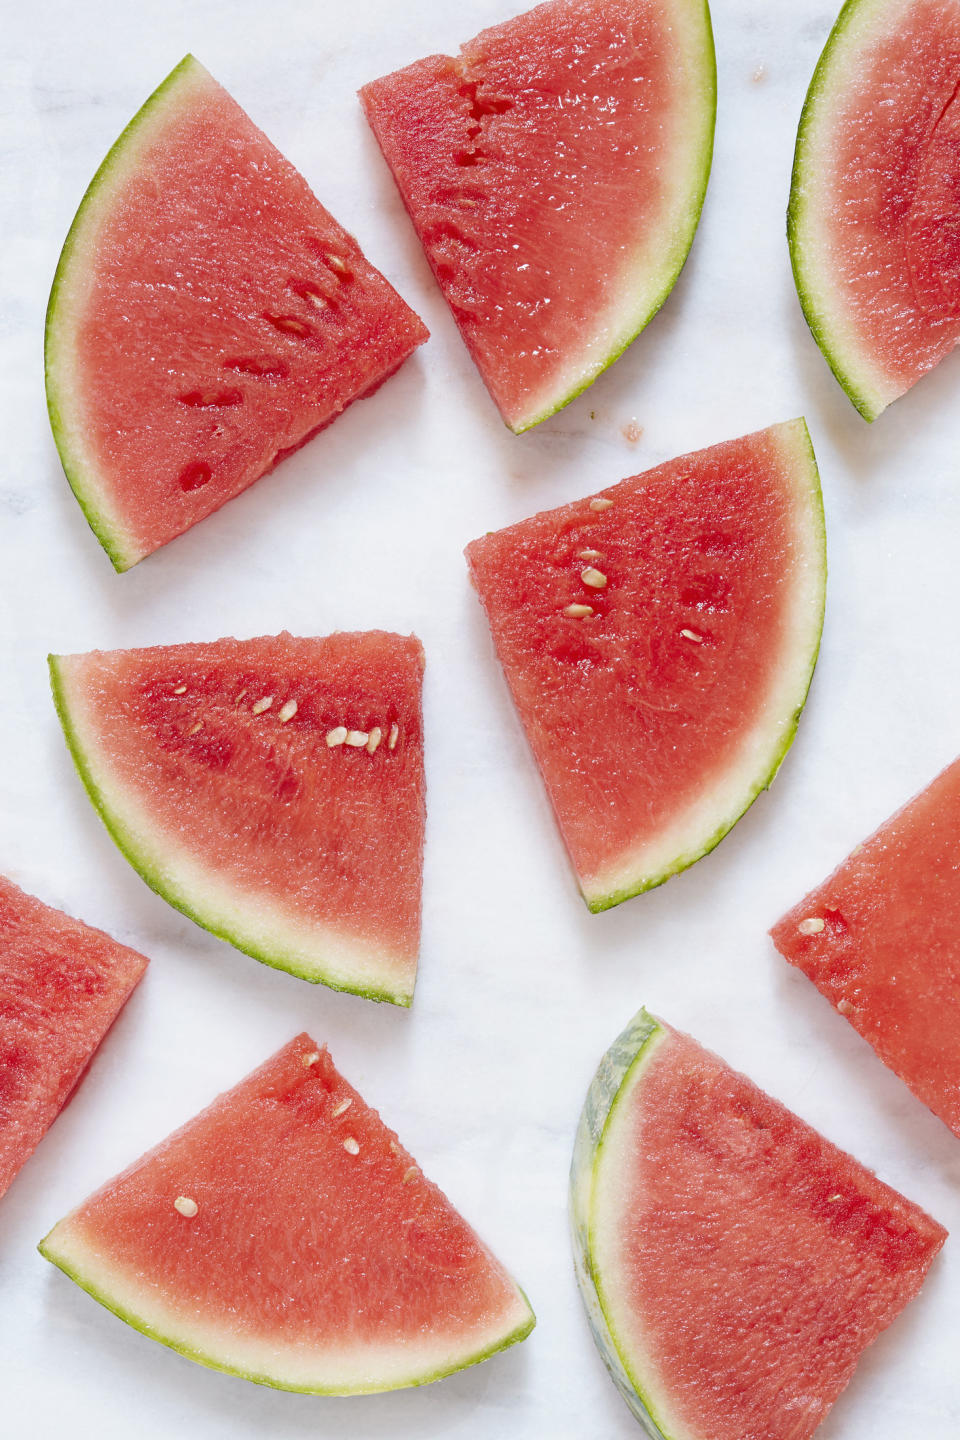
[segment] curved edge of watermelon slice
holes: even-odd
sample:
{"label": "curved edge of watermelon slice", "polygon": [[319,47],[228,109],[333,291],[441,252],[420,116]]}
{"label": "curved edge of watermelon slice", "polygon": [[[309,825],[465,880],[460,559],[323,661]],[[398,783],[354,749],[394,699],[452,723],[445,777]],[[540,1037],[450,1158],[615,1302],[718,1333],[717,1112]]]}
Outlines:
{"label": "curved edge of watermelon slice", "polygon": [[714,850],[762,792],[771,786],[793,743],[810,688],[819,653],[825,612],[827,566],[825,518],[819,472],[809,430],[803,417],[776,427],[780,447],[786,450],[785,469],[795,483],[795,539],[801,543],[807,562],[801,573],[800,592],[793,607],[793,627],[784,644],[782,660],[765,708],[772,718],[755,727],[754,743],[738,766],[732,766],[725,779],[727,805],[713,793],[704,797],[703,806],[715,814],[704,839],[703,821],[695,813],[681,817],[677,832],[662,839],[662,851],[671,857],[660,869],[650,866],[649,855],[643,852],[640,874],[631,855],[617,861],[616,872],[594,877],[592,885],[580,880],[584,900],[592,913],[599,913],[662,884]]}
{"label": "curved edge of watermelon slice", "polygon": [[[203,872],[201,886],[194,861],[186,855],[178,858],[168,847],[153,844],[149,820],[138,814],[130,798],[113,792],[107,765],[98,763],[94,736],[83,734],[77,706],[70,704],[69,656],[50,655],[48,661],[52,694],[69,752],[88,796],[116,846],[153,892],[197,924],[264,964],[332,989],[407,1008],[412,1004],[415,977],[400,979],[394,956],[385,949],[379,952],[329,927],[299,933],[288,917],[277,909],[270,911],[262,900],[253,901],[226,887],[217,895],[209,872]],[[263,942],[263,932],[273,937],[286,934],[285,946]],[[364,972],[370,978],[361,984],[356,977]]]}
{"label": "curved edge of watermelon slice", "polygon": [[64,381],[64,367],[57,345],[57,333],[69,328],[62,323],[68,279],[74,284],[73,262],[87,242],[91,243],[110,205],[112,190],[135,166],[141,148],[149,143],[154,122],[162,124],[168,102],[178,103],[180,91],[196,80],[208,78],[206,70],[192,55],[188,53],[152,93],[116,139],[88,185],[68,231],[56,269],[46,310],[44,340],[44,367],[47,408],[54,439],[67,480],[86,519],[117,572],[127,572],[142,556],[128,546],[121,523],[107,511],[102,490],[88,474],[82,455],[82,446],[66,420],[64,394],[70,387]]}
{"label": "curved edge of watermelon slice", "polygon": [[[517,1284],[516,1291],[527,1311],[521,1321],[477,1350],[459,1355],[433,1369],[387,1377],[373,1382],[326,1385],[288,1381],[217,1359],[170,1331],[151,1323],[121,1299],[107,1267],[100,1266],[101,1273],[97,1274],[97,1257],[77,1239],[69,1244],[69,1232],[63,1233],[68,1221],[61,1221],[37,1246],[39,1253],[112,1314],[148,1338],[209,1369],[273,1389],[304,1394],[336,1396],[372,1394],[427,1385],[483,1362],[527,1338],[536,1325],[536,1317],[523,1290]],[[60,1245],[53,1240],[58,1231],[62,1232]]]}
{"label": "curved edge of watermelon slice", "polygon": [[845,0],[816,66],[804,101],[797,134],[787,215],[787,236],[796,289],[807,325],[839,384],[863,418],[872,423],[903,391],[903,386],[870,359],[853,326],[845,319],[842,297],[832,292],[828,263],[829,243],[820,226],[825,203],[816,188],[826,169],[821,151],[829,148],[832,129],[832,100],[842,97],[848,72],[855,71],[862,37],[857,31],[860,21],[868,34],[872,14],[883,16],[886,7],[873,0]]}
{"label": "curved edge of watermelon slice", "polygon": [[605,1053],[589,1088],[576,1133],[570,1176],[569,1215],[576,1276],[592,1334],[606,1367],[628,1407],[655,1440],[670,1440],[656,1418],[656,1406],[636,1375],[631,1373],[608,1317],[600,1276],[593,1259],[595,1220],[593,1210],[594,1188],[597,1172],[602,1160],[610,1122],[620,1104],[624,1104],[662,1043],[668,1038],[668,1033],[656,1018],[641,1008]]}

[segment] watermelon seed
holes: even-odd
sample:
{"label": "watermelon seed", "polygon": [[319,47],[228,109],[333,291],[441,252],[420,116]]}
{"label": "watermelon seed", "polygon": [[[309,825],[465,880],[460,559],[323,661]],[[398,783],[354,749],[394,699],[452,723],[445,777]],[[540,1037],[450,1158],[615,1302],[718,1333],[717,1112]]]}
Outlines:
{"label": "watermelon seed", "polygon": [[601,558],[601,552],[593,549],[587,549],[578,553],[578,558],[582,560],[593,560]]}
{"label": "watermelon seed", "polygon": [[594,613],[592,606],[585,604],[574,603],[566,606],[563,612],[565,616],[572,618],[586,618]]}
{"label": "watermelon seed", "polygon": [[298,709],[298,703],[294,698],[285,702],[278,714],[278,718],[281,723],[286,723],[294,717]]}
{"label": "watermelon seed", "polygon": [[704,636],[688,628],[683,628],[680,632],[682,637],[690,641],[698,644],[703,643]]}
{"label": "watermelon seed", "polygon": [[235,699],[235,705],[239,705],[242,700],[246,695],[248,693],[247,689],[242,689],[238,694]]}
{"label": "watermelon seed", "polygon": [[411,1183],[419,1175],[419,1170],[417,1166],[410,1166],[405,1172],[402,1178],[402,1183],[405,1184]]}
{"label": "watermelon seed", "polygon": [[353,275],[348,266],[341,257],[334,255],[327,256],[327,262],[329,266],[339,278],[342,283],[347,283],[353,280]]}
{"label": "watermelon seed", "polygon": [[199,1208],[197,1203],[193,1198],[180,1195],[174,1201],[174,1207],[183,1217],[192,1218],[198,1213]]}
{"label": "watermelon seed", "polygon": [[388,741],[388,747],[391,751],[395,749],[399,735],[399,727],[397,723],[394,723],[391,727],[391,729]]}
{"label": "watermelon seed", "polygon": [[346,741],[348,733],[345,726],[338,726],[326,733],[326,743],[328,747],[333,747],[341,745]]}
{"label": "watermelon seed", "polygon": [[852,1004],[845,999],[841,999],[837,1006],[838,1012],[847,1017],[854,1013],[854,1008]]}
{"label": "watermelon seed", "polygon": [[179,478],[180,488],[186,492],[197,490],[207,484],[212,477],[211,467],[206,462],[196,461],[189,463],[181,472]]}
{"label": "watermelon seed", "polygon": [[581,573],[580,577],[584,584],[595,589],[601,589],[606,587],[607,583],[607,576],[592,566],[588,566]]}
{"label": "watermelon seed", "polygon": [[373,727],[369,733],[367,745],[367,751],[372,755],[378,747],[382,738],[382,730],[378,727]]}
{"label": "watermelon seed", "polygon": [[348,732],[345,740],[345,744],[353,748],[364,748],[368,743],[369,737],[367,732],[353,730]]}
{"label": "watermelon seed", "polygon": [[293,316],[264,312],[264,318],[270,322],[277,330],[304,338],[311,334],[310,327],[304,322]]}
{"label": "watermelon seed", "polygon": [[389,1143],[389,1147],[391,1151],[394,1155],[401,1155],[401,1150],[399,1146],[396,1142],[391,1140]]}
{"label": "watermelon seed", "polygon": [[333,1117],[335,1118],[346,1112],[352,1104],[352,1098],[348,1097],[337,1105],[332,1112]]}
{"label": "watermelon seed", "polygon": [[827,1197],[828,1203],[835,1203],[840,1202],[843,1198],[842,1193],[835,1193]]}
{"label": "watermelon seed", "polygon": [[254,715],[258,715],[269,709],[273,703],[273,696],[265,696],[255,702],[251,708]]}
{"label": "watermelon seed", "polygon": [[186,693],[187,687],[184,683],[174,688],[173,694],[177,695],[181,695]]}
{"label": "watermelon seed", "polygon": [[186,732],[189,737],[199,732],[202,728],[203,724],[202,720],[199,720]]}
{"label": "watermelon seed", "polygon": [[320,1052],[316,1051],[312,1051],[302,1056],[302,1064],[306,1067],[310,1067],[317,1063],[320,1059]]}
{"label": "watermelon seed", "polygon": [[592,511],[599,512],[611,507],[614,502],[609,499],[604,497],[596,497],[589,502],[589,507]]}
{"label": "watermelon seed", "polygon": [[242,404],[244,399],[242,392],[237,389],[203,391],[198,390],[182,393],[178,398],[183,404],[193,407],[203,408],[218,407],[227,407]]}
{"label": "watermelon seed", "polygon": [[823,931],[825,927],[825,922],[822,918],[816,917],[809,917],[801,921],[798,926],[799,933],[806,935],[810,935],[819,933]]}
{"label": "watermelon seed", "polygon": [[356,1139],[352,1137],[347,1137],[343,1142],[343,1147],[352,1155],[358,1155],[360,1147]]}

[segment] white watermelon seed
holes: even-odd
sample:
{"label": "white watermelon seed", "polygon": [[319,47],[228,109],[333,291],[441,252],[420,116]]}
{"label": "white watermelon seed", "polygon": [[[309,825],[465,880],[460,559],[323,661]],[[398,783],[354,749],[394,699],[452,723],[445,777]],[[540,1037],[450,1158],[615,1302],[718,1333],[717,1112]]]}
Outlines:
{"label": "white watermelon seed", "polygon": [[199,720],[186,732],[188,736],[192,736],[202,729],[203,722]]}
{"label": "white watermelon seed", "polygon": [[337,1105],[332,1112],[333,1117],[335,1118],[344,1113],[352,1106],[352,1098],[348,1097]]}
{"label": "white watermelon seed", "polygon": [[395,722],[391,727],[391,729],[388,741],[388,748],[391,750],[395,749],[399,735],[399,725]]}
{"label": "white watermelon seed", "polygon": [[326,735],[326,743],[328,747],[333,747],[341,745],[347,740],[347,731],[345,726],[339,726],[330,730]]}
{"label": "white watermelon seed", "polygon": [[798,926],[799,933],[806,935],[811,935],[819,933],[823,931],[825,927],[825,922],[822,918],[816,917],[810,917],[801,921]]}
{"label": "white watermelon seed", "polygon": [[291,699],[284,704],[278,714],[278,718],[281,723],[285,723],[293,718],[297,712],[298,708],[298,704],[295,699]]}
{"label": "white watermelon seed", "polygon": [[596,512],[602,511],[611,507],[613,503],[610,499],[603,497],[596,497],[590,501],[590,509]]}
{"label": "white watermelon seed", "polygon": [[827,1199],[829,1203],[835,1203],[840,1201],[844,1198],[841,1193],[835,1193],[828,1196]]}
{"label": "white watermelon seed", "polygon": [[416,1178],[419,1173],[419,1170],[417,1166],[410,1166],[405,1172],[402,1178],[402,1183],[406,1184],[411,1183]]}
{"label": "white watermelon seed", "polygon": [[342,275],[349,273],[347,265],[341,257],[334,255],[328,256],[328,263],[335,272]]}
{"label": "white watermelon seed", "polygon": [[187,1218],[193,1218],[198,1212],[199,1207],[197,1203],[193,1198],[180,1195],[174,1201],[174,1208],[183,1216]]}
{"label": "white watermelon seed", "polygon": [[360,1147],[357,1141],[354,1137],[347,1137],[343,1142],[343,1146],[346,1151],[352,1155],[358,1155]]}
{"label": "white watermelon seed", "polygon": [[565,607],[563,611],[564,615],[572,618],[583,618],[593,614],[593,607],[587,604],[574,603]]}
{"label": "white watermelon seed", "polygon": [[176,695],[181,695],[186,693],[187,687],[184,683],[176,687],[175,686],[173,693]]}
{"label": "white watermelon seed", "polygon": [[238,694],[235,699],[235,705],[238,705],[247,694],[247,689],[242,689]]}
{"label": "white watermelon seed", "polygon": [[592,566],[588,566],[581,573],[580,577],[584,584],[595,589],[601,589],[606,587],[607,583],[607,576]]}
{"label": "white watermelon seed", "polygon": [[255,702],[252,707],[252,713],[257,716],[269,709],[273,703],[273,696],[265,696]]}
{"label": "white watermelon seed", "polygon": [[851,1016],[854,1012],[854,1008],[852,1004],[845,999],[841,999],[837,1005],[838,1012],[845,1016]]}
{"label": "white watermelon seed", "polygon": [[601,558],[601,552],[594,549],[586,549],[578,553],[578,558],[582,560],[593,560]]}
{"label": "white watermelon seed", "polygon": [[347,733],[345,741],[346,745],[355,748],[359,748],[366,747],[369,737],[367,732],[354,730]]}
{"label": "white watermelon seed", "polygon": [[382,738],[382,730],[378,727],[373,727],[370,732],[366,748],[371,755],[377,750]]}
{"label": "white watermelon seed", "polygon": [[683,628],[680,632],[681,636],[686,639],[697,644],[702,643],[704,637],[697,632],[687,628]]}
{"label": "white watermelon seed", "polygon": [[320,1059],[320,1052],[316,1051],[312,1051],[302,1056],[302,1064],[306,1067],[314,1066]]}

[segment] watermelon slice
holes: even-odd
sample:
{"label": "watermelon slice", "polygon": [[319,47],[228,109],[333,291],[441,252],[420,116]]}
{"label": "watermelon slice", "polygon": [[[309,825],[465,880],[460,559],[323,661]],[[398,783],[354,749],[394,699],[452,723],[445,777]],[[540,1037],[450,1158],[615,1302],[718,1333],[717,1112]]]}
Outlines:
{"label": "watermelon slice", "polygon": [[153,889],[200,924],[258,959],[311,981],[406,1006],[412,1001],[419,937],[425,806],[421,701],[423,650],[415,638],[375,631],[313,639],[279,636],[50,657],[55,701],[73,758],[91,799],[120,849]]}
{"label": "watermelon slice", "polygon": [[40,1252],[126,1322],[202,1364],[279,1388],[329,1394],[367,1393],[427,1383],[480,1361],[526,1337],[536,1322],[525,1297],[484,1244],[361,1097],[337,1072],[327,1051],[303,1034],[61,1221],[41,1243]]}
{"label": "watermelon slice", "polygon": [[47,396],[53,432],[67,476],[94,531],[119,571],[127,569],[241,492],[356,400],[371,393],[428,337],[424,326],[310,192],[304,180],[197,61],[188,56],[150,98],[115,144],[88,189],[65,243],[50,298],[46,334]]}
{"label": "watermelon slice", "polygon": [[553,0],[476,36],[455,58],[437,54],[368,85],[360,92],[365,111],[465,342],[507,425],[519,434],[550,415],[583,390],[626,348],[664,302],[683,266],[697,226],[710,170],[716,99],[715,61],[707,0]]}
{"label": "watermelon slice", "polygon": [[805,423],[797,420],[663,464],[597,495],[539,515],[473,542],[466,550],[472,576],[486,611],[497,650],[587,903],[596,912],[659,884],[712,849],[772,779],[791,743],[816,661],[824,607],[825,557],[822,505],[816,466]]}
{"label": "watermelon slice", "polygon": [[72,1095],[103,1038],[144,973],[148,960],[102,933],[40,902],[0,875],[0,1196],[4,1193]]}
{"label": "watermelon slice", "polygon": [[960,4],[955,0],[847,0],[834,27],[811,82],[798,133],[788,223],[794,273],[805,316],[834,373],[861,414],[871,421],[941,360],[960,340],[960,193],[955,182],[960,154],[960,106],[956,94],[960,69]]}
{"label": "watermelon slice", "polygon": [[807,1440],[849,1381],[861,1353],[916,1294],[947,1234],[940,1225],[696,1042],[641,1010],[608,1051],[590,1088],[577,1136],[571,1183],[572,1225],[579,1283],[598,1348],[629,1406],[656,1440]]}
{"label": "watermelon slice", "polygon": [[830,877],[783,917],[770,932],[779,951],[813,981],[815,985],[925,1104],[960,1136],[960,873],[956,867],[960,844],[960,763],[958,759],[846,859]]}

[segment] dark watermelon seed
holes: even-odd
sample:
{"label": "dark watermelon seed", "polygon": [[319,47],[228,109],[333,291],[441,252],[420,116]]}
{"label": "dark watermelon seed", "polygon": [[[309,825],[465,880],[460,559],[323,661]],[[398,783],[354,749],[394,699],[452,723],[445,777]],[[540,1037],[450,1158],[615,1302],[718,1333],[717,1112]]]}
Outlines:
{"label": "dark watermelon seed", "polygon": [[212,469],[206,462],[195,461],[188,464],[181,473],[179,477],[179,483],[182,490],[188,492],[200,489],[212,479]]}
{"label": "dark watermelon seed", "polygon": [[237,389],[215,390],[198,390],[183,393],[177,397],[181,403],[193,407],[226,407],[241,404],[244,398],[242,392]]}

